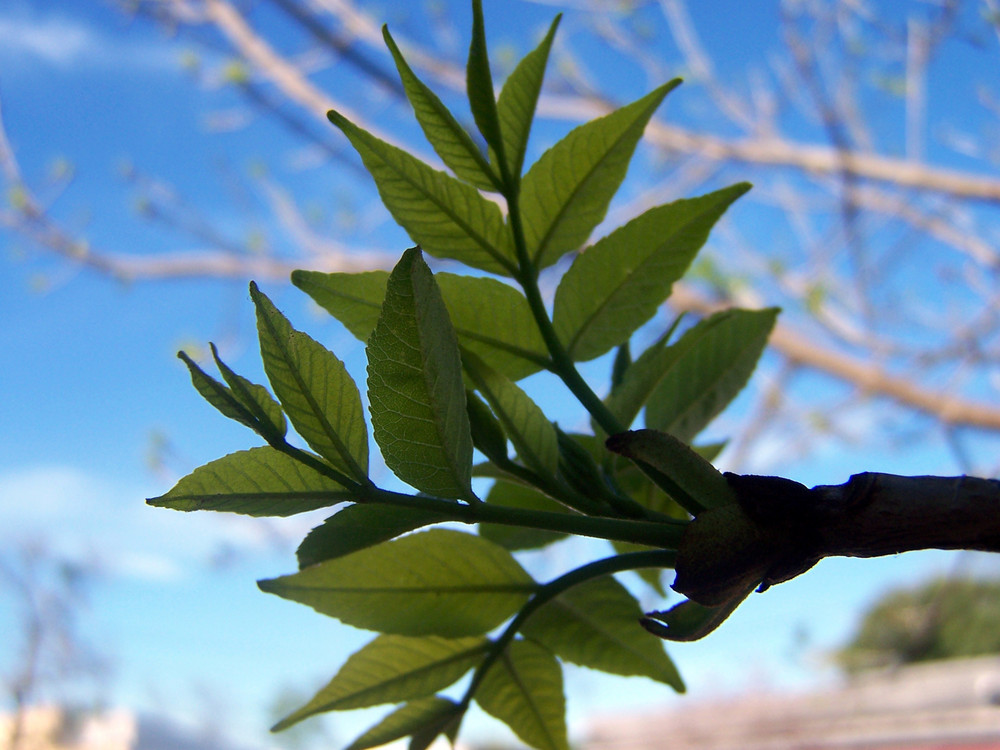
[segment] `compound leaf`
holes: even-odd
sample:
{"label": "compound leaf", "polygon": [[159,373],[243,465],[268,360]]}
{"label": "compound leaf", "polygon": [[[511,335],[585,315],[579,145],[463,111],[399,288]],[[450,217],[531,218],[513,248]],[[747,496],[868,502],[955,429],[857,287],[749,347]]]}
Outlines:
{"label": "compound leaf", "polygon": [[392,55],[408,98],[423,132],[434,149],[444,162],[460,178],[483,190],[497,190],[497,180],[488,161],[462,126],[440,100],[416,75],[407,63],[387,28],[383,26],[383,37]]}
{"label": "compound leaf", "polygon": [[373,546],[423,526],[449,520],[448,516],[425,509],[377,504],[352,504],[339,511],[308,533],[296,551],[299,567],[303,568]]}
{"label": "compound leaf", "polygon": [[474,637],[450,639],[433,636],[418,638],[394,635],[380,635],[349,657],[333,679],[306,704],[276,724],[271,731],[280,731],[310,716],[327,711],[363,708],[388,703],[395,703],[432,696],[438,690],[449,686],[482,660],[491,643],[486,638]]}
{"label": "compound leaf", "polygon": [[342,362],[331,352],[307,335],[296,330],[254,283],[250,284],[250,293],[257,310],[257,326],[264,369],[278,398],[295,429],[317,453],[359,480],[367,480],[368,458],[368,435],[358,389]]}
{"label": "compound leaf", "polygon": [[429,166],[404,151],[381,140],[351,123],[335,111],[330,111],[327,116],[348,138],[361,157],[366,169],[374,179],[383,203],[395,219],[424,250],[434,256],[453,259],[488,272],[510,275],[516,266],[512,241],[497,205],[481,196],[475,188]]}
{"label": "compound leaf", "polygon": [[185,511],[200,510],[226,511],[254,516],[287,516],[335,504],[353,497],[339,484],[315,469],[269,446],[264,446],[230,454],[202,466],[183,478],[166,494],[146,501],[151,505]]}
{"label": "compound leaf", "polygon": [[[479,528],[479,535],[513,551],[540,548],[565,537],[565,533],[534,528],[485,523],[480,523]],[[557,513],[566,511],[565,507],[533,488],[505,481],[496,481],[487,496],[486,502],[507,507]]]}
{"label": "compound leaf", "polygon": [[532,166],[524,177],[520,196],[525,238],[530,255],[539,269],[553,264],[565,253],[579,248],[604,217],[611,199],[624,178],[630,159],[648,121],[667,93],[680,82],[676,80],[662,86],[646,96],[610,114],[577,127],[551,148]]}
{"label": "compound leaf", "polygon": [[475,699],[486,712],[507,724],[523,742],[540,750],[569,750],[565,720],[565,703],[561,668],[555,656],[544,648],[527,640],[516,640],[510,644],[488,671],[475,693]]}
{"label": "compound leaf", "polygon": [[749,184],[743,183],[695,199],[678,201],[651,209],[611,233],[577,256],[556,290],[552,325],[575,361],[589,360],[626,341],[635,330],[650,319],[669,295],[674,282],[680,279],[707,238],[710,230],[732,202],[749,189]]}
{"label": "compound leaf", "polygon": [[444,497],[467,498],[472,496],[471,481],[472,443],[457,339],[438,287],[418,248],[406,251],[389,278],[381,316],[368,341],[368,390],[373,431],[387,465],[404,481],[423,492]]}
{"label": "compound leaf", "polygon": [[540,643],[566,661],[610,673],[628,676],[641,675],[668,684],[679,692],[684,692],[684,685],[676,668],[657,640],[645,636],[638,624],[644,613],[635,599],[614,577],[607,576],[589,581],[567,590],[532,614],[521,629],[524,636]]}
{"label": "compound leaf", "polygon": [[254,417],[258,425],[257,430],[266,437],[284,438],[287,432],[287,425],[284,413],[279,405],[264,386],[258,385],[234,372],[222,361],[214,344],[210,344],[211,350],[215,361],[226,382],[230,387],[232,394]]}
{"label": "compound leaf", "polygon": [[306,605],[355,627],[387,633],[415,636],[436,635],[451,638],[484,634],[500,624],[518,610],[535,588],[534,582],[506,550],[480,537],[446,529],[432,529],[409,535],[312,566],[292,575],[259,581],[262,590]]}

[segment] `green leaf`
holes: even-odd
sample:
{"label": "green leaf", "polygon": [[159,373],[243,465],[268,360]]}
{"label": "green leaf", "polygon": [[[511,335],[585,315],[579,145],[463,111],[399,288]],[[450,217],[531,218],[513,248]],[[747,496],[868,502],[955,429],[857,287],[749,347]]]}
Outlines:
{"label": "green leaf", "polygon": [[651,318],[669,295],[674,282],[680,279],[707,238],[711,229],[731,203],[750,188],[750,184],[742,183],[695,199],[678,201],[651,209],[614,231],[577,256],[557,288],[553,312],[553,326],[574,361],[587,361],[627,341],[633,332]]}
{"label": "green leaf", "polygon": [[[479,535],[496,543],[511,551],[541,548],[568,535],[564,533],[525,527],[485,523],[480,523],[479,528]],[[565,507],[535,489],[504,481],[496,481],[485,499],[487,503],[514,508],[557,513],[566,511]]]}
{"label": "green leaf", "polygon": [[688,443],[719,413],[730,403],[746,384],[765,348],[778,313],[777,307],[757,311],[731,310],[713,317],[708,324],[684,337],[676,344],[684,351],[663,374],[646,405],[645,420],[647,427],[668,432]]}
{"label": "green leaf", "polygon": [[445,529],[432,529],[406,536],[307,568],[293,575],[258,582],[263,591],[302,603],[354,627],[410,636],[438,635],[451,638],[483,634],[496,627],[517,611],[537,586],[506,550],[477,536]]}
{"label": "green leaf", "polygon": [[423,526],[450,520],[448,516],[423,509],[379,504],[354,504],[344,508],[325,520],[323,524],[310,531],[298,548],[296,553],[300,569],[376,545]]}
{"label": "green leaf", "polygon": [[725,604],[713,607],[704,606],[692,600],[686,600],[666,611],[649,613],[641,620],[641,624],[651,633],[665,640],[680,642],[692,642],[705,637],[719,627],[735,610],[753,589],[752,585],[742,597],[736,597]]}
{"label": "green leaf", "polygon": [[566,252],[578,249],[604,217],[609,203],[624,178],[630,159],[648,121],[667,93],[679,84],[678,79],[657,89],[645,97],[610,114],[577,127],[548,151],[530,168],[523,181],[520,199],[525,237],[529,253],[539,269],[552,265]]}
{"label": "green leaf", "polygon": [[362,342],[366,342],[378,321],[390,272],[380,270],[360,273],[328,273],[313,271],[297,270],[292,272],[291,279],[293,284],[311,296],[315,302],[325,309]]}
{"label": "green leaf", "polygon": [[513,245],[498,206],[480,195],[475,188],[429,166],[402,150],[390,145],[351,123],[335,111],[330,111],[327,116],[349,139],[375,181],[382,201],[395,219],[424,250],[434,256],[453,259],[488,272],[510,275],[516,267]]}
{"label": "green leaf", "polygon": [[432,732],[434,737],[443,732],[448,733],[448,726],[458,721],[463,713],[462,706],[449,699],[437,696],[432,696],[410,702],[388,715],[380,722],[351,743],[345,750],[368,750],[411,735],[417,736]]}
{"label": "green leaf", "polygon": [[669,479],[671,485],[663,488],[672,496],[687,507],[686,498],[693,499],[695,504],[703,508],[713,508],[735,503],[735,496],[724,476],[708,462],[686,444],[666,433],[647,429],[622,433],[609,437],[606,444],[609,450],[649,465]]}
{"label": "green leaf", "polygon": [[660,642],[645,636],[639,625],[643,612],[635,598],[612,577],[608,576],[589,581],[567,590],[532,614],[521,629],[522,635],[540,643],[566,661],[610,673],[627,676],[640,675],[668,684],[679,692],[684,692],[684,685],[676,668],[663,649]]}
{"label": "green leaf", "polygon": [[499,422],[487,405],[472,390],[467,390],[466,395],[467,407],[474,446],[490,460],[504,463],[508,461],[507,446],[507,439]]}
{"label": "green leaf", "polygon": [[389,32],[387,27],[383,26],[383,37],[392,55],[408,98],[423,132],[434,149],[444,162],[460,178],[483,190],[497,191],[498,181],[488,161],[465,130],[441,101],[415,74],[407,63]]}
{"label": "green leaf", "polygon": [[488,713],[508,725],[523,742],[540,750],[569,750],[565,720],[565,703],[561,668],[551,652],[529,641],[517,640],[512,642],[486,674],[475,694],[476,701]]}
{"label": "green leaf", "polygon": [[[462,346],[474,352],[492,367],[513,379],[519,379],[540,370],[548,359],[547,349],[535,323],[524,295],[516,288],[495,279],[438,273],[435,277]],[[292,281],[347,327],[359,340],[366,342],[377,322],[385,295],[388,272],[378,271],[359,274],[349,274],[294,271]]]}
{"label": "green leaf", "polygon": [[543,476],[550,476],[556,473],[559,461],[559,450],[555,428],[538,405],[520,388],[508,379],[488,366],[471,352],[464,352],[463,364],[471,380],[486,399],[499,419],[507,436],[515,446],[520,461]]}
{"label": "green leaf", "polygon": [[226,511],[254,516],[287,516],[335,504],[352,498],[352,494],[331,479],[303,463],[273,448],[265,446],[230,454],[198,468],[183,478],[165,495],[147,500],[150,505],[185,511],[198,510]]}
{"label": "green leaf", "polygon": [[471,480],[472,444],[457,340],[438,287],[418,248],[406,251],[389,278],[381,317],[368,342],[368,390],[373,431],[387,465],[399,478],[423,492],[444,497],[472,498]]}
{"label": "green leaf", "polygon": [[466,71],[466,87],[471,111],[480,132],[490,148],[499,155],[503,155],[503,143],[488,56],[481,0],[472,0],[473,18],[472,35]]}
{"label": "green leaf", "polygon": [[188,369],[194,386],[201,396],[225,416],[241,423],[255,431],[266,429],[260,422],[257,416],[251,412],[243,402],[226,385],[205,373],[185,352],[180,351],[177,356],[184,362]]}
{"label": "green leaf", "polygon": [[257,309],[257,326],[264,368],[273,389],[295,429],[316,452],[360,481],[367,481],[368,459],[368,442],[367,429],[358,389],[342,362],[331,352],[307,335],[296,330],[255,284],[251,282],[250,293]]}
{"label": "green leaf", "polygon": [[349,657],[333,679],[305,705],[277,723],[271,731],[280,731],[310,716],[327,711],[363,708],[386,703],[396,703],[430,696],[453,683],[482,660],[491,642],[479,637],[451,639],[436,637],[417,638],[393,635],[380,635]]}
{"label": "green leaf", "polygon": [[281,408],[264,386],[256,384],[232,371],[221,359],[214,344],[210,344],[215,362],[230,388],[233,395],[254,417],[259,425],[258,429],[265,437],[284,438],[287,432],[287,423]]}
{"label": "green leaf", "polygon": [[534,115],[552,43],[562,15],[558,14],[555,18],[541,43],[520,61],[503,85],[497,101],[497,109],[509,174],[514,180],[520,177]]}
{"label": "green leaf", "polygon": [[510,285],[494,279],[441,273],[435,275],[438,282],[452,321],[463,347],[477,355],[492,368],[512,379],[517,380],[540,370],[549,359],[546,346],[532,315],[526,299],[521,292]]}

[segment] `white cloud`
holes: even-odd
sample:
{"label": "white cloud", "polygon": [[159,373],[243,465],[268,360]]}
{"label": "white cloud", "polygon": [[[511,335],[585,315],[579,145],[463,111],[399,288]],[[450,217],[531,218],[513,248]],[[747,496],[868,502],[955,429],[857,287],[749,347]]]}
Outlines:
{"label": "white cloud", "polygon": [[122,34],[114,34],[85,20],[63,15],[35,16],[22,13],[0,17],[0,60],[7,66],[24,67],[37,64],[66,71],[97,69],[104,71],[123,70],[155,70],[177,68],[176,50],[168,44]]}
{"label": "white cloud", "polygon": [[118,577],[155,581],[174,580],[203,571],[206,565],[222,564],[234,558],[279,554],[287,561],[296,540],[319,521],[315,514],[288,519],[256,519],[238,515],[206,512],[190,514],[150,507],[143,502],[150,488],[127,484],[112,478],[94,476],[76,468],[64,466],[35,466],[0,474],[0,550],[34,542],[53,552],[80,561],[96,561],[103,572]]}

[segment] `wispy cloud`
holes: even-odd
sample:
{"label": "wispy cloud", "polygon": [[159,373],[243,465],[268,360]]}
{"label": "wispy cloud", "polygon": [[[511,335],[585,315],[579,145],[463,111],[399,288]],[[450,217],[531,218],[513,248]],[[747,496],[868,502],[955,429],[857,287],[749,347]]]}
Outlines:
{"label": "wispy cloud", "polygon": [[103,572],[116,577],[162,582],[199,574],[206,566],[219,565],[250,555],[280,554],[286,565],[295,541],[320,520],[316,515],[277,520],[263,520],[229,514],[209,513],[187,514],[146,506],[143,499],[149,488],[128,485],[111,478],[95,476],[76,468],[64,466],[36,466],[0,474],[0,550],[31,542],[41,544],[48,550],[71,559],[97,561]]}
{"label": "wispy cloud", "polygon": [[107,29],[96,25],[91,21],[66,15],[52,15],[42,16],[18,12],[0,15],[0,60],[8,70],[40,65],[65,71],[112,70],[145,71],[176,68],[177,61],[176,49],[155,38],[140,38],[124,28]]}

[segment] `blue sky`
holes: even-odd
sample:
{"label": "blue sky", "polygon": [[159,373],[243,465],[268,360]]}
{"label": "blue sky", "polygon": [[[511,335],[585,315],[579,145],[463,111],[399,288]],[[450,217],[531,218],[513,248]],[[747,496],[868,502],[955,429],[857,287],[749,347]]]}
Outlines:
{"label": "blue sky", "polygon": [[[88,635],[115,667],[106,686],[109,702],[199,725],[222,717],[242,742],[280,748],[282,739],[267,737],[268,706],[281,688],[317,688],[366,636],[296,605],[259,593],[254,580],[292,571],[294,545],[322,514],[271,523],[217,514],[184,515],[145,507],[142,499],[165,492],[177,476],[211,459],[254,444],[251,434],[217,414],[196,395],[175,353],[181,347],[216,340],[229,364],[259,382],[263,380],[254,347],[252,311],[244,281],[179,280],[125,284],[46,256],[13,235],[0,233],[0,382],[0,419],[8,427],[0,457],[0,550],[34,539],[60,555],[96,562],[100,573],[84,622]],[[210,126],[246,115],[236,95],[192,86],[180,64],[190,46],[100,3],[10,0],[0,7],[0,96],[5,124],[26,177],[44,188],[51,170],[66,159],[76,176],[66,195],[51,195],[54,215],[101,247],[122,253],[199,249],[190,240],[144,221],[135,210],[137,190],[122,177],[128,165],[177,187],[186,200],[238,237],[262,221],[226,177],[265,160],[275,173],[295,175],[298,192],[332,212],[353,212],[352,236],[371,230],[383,247],[405,247],[405,238],[367,206],[374,194],[369,185],[350,183],[347,176],[299,167],[305,157],[284,132],[258,122],[231,134],[205,134]],[[807,576],[750,599],[724,628],[704,642],[671,648],[696,698],[756,685],[799,686],[830,677],[820,655],[847,637],[862,607],[889,586],[988,561],[938,552],[874,561],[828,560]],[[807,483],[838,482],[859,468],[909,472],[957,472],[932,440],[918,453],[851,454],[832,447],[781,470]],[[568,690],[572,719],[599,710],[676,700],[665,687],[573,671]],[[363,381],[363,348],[337,326],[320,319],[293,288],[263,284],[281,308],[345,359],[354,376]],[[731,51],[732,67],[767,44],[775,24],[730,11],[718,18],[710,44]],[[558,547],[534,564],[553,572],[566,568],[577,554],[602,552],[586,546]],[[349,715],[331,722],[339,739],[346,739],[363,726]],[[14,616],[9,599],[0,596],[0,632],[11,632]],[[376,91],[357,94],[358,106],[389,107]],[[150,469],[149,456],[163,440],[165,463],[161,471]],[[530,22],[544,24],[552,9],[535,5]],[[521,29],[496,29],[498,48]],[[0,648],[0,670],[9,665],[14,653]],[[741,31],[756,22],[765,32],[750,38]],[[496,727],[484,721],[472,730],[491,733]],[[205,65],[220,63],[201,51]]]}

